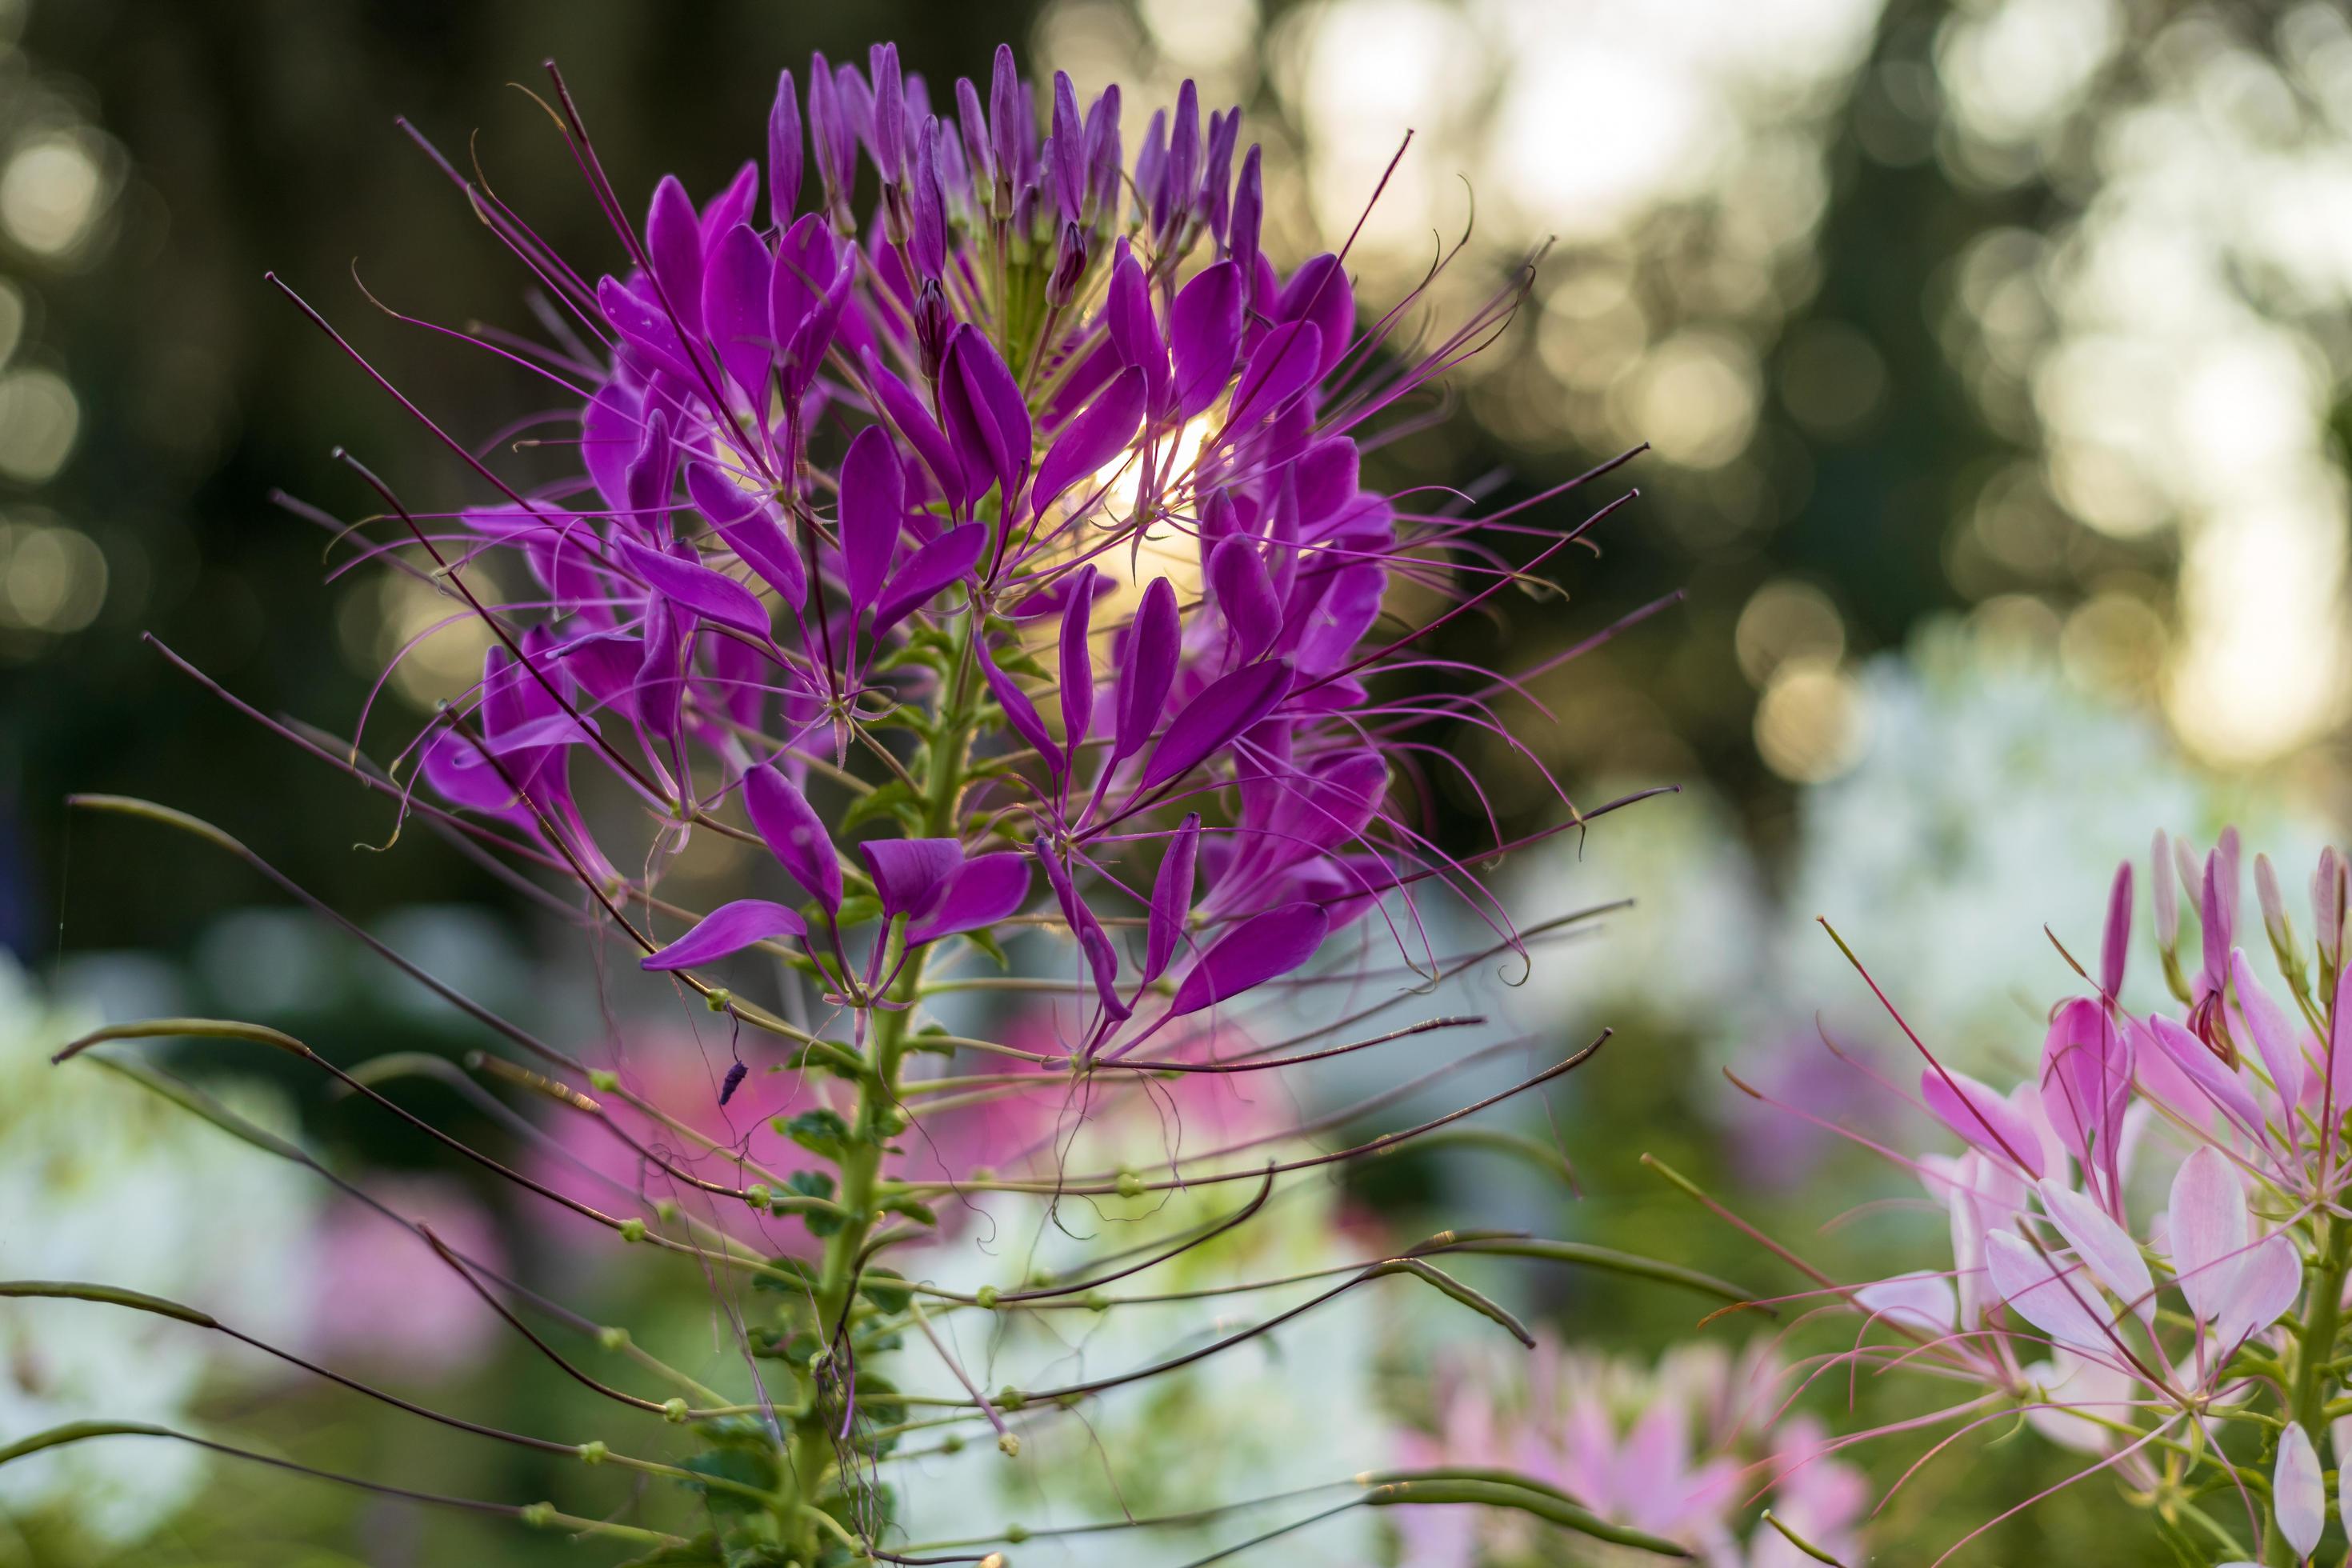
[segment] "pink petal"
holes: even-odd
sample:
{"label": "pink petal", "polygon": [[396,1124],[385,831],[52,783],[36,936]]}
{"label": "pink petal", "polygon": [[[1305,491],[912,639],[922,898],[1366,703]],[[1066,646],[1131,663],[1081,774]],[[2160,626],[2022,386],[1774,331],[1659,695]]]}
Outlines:
{"label": "pink petal", "polygon": [[2191,1152],[2176,1175],[2171,1187],[2168,1215],[2172,1257],[2179,1286],[2196,1317],[2210,1321],[2220,1314],[2232,1296],[2244,1260],[2249,1218],[2242,1182],[2226,1157],[2210,1145]]}
{"label": "pink petal", "polygon": [[2224,1349],[2233,1348],[2250,1336],[2270,1327],[2293,1306],[2302,1283],[2302,1262],[2292,1242],[2284,1234],[2274,1234],[2245,1255],[2231,1298],[2217,1318],[2216,1335]]}
{"label": "pink petal", "polygon": [[2299,1425],[2289,1424],[2282,1435],[2273,1475],[2273,1508],[2280,1531],[2300,1558],[2307,1558],[2316,1549],[2325,1529],[2326,1498],[2319,1463],[2310,1437]]}
{"label": "pink petal", "polygon": [[1989,1087],[1967,1076],[1932,1065],[1922,1072],[1921,1090],[1928,1110],[1969,1142],[1997,1159],[2024,1167],[2036,1179],[2043,1173],[2040,1141],[2031,1122]]}
{"label": "pink petal", "polygon": [[1949,1331],[1955,1323],[1956,1301],[1952,1282],[1941,1276],[1923,1271],[1896,1276],[1863,1288],[1854,1293],[1853,1301],[1865,1311],[1891,1321],[1903,1322],[1939,1334]]}
{"label": "pink petal", "polygon": [[1997,1231],[1986,1237],[1987,1261],[1994,1291],[2009,1307],[2059,1342],[2096,1353],[2112,1348],[2112,1334],[2103,1321],[2104,1303],[2087,1271],[2076,1270],[2061,1278],[2030,1244],[2011,1231]]}
{"label": "pink petal", "polygon": [[2295,1027],[2253,976],[2242,949],[2232,948],[2230,954],[2230,973],[2242,1015],[2254,1037],[2255,1046],[2284,1107],[2283,1119],[2291,1126],[2303,1087],[2305,1067]]}
{"label": "pink petal", "polygon": [[2044,1211],[2081,1258],[2104,1285],[2145,1321],[2153,1321],[2155,1283],[2135,1240],[2092,1199],[2047,1179],[2039,1184]]}

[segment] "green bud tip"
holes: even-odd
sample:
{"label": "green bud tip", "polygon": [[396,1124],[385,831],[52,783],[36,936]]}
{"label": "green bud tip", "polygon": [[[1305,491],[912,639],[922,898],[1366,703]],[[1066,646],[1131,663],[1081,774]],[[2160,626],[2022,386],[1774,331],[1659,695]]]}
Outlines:
{"label": "green bud tip", "polygon": [[608,1352],[617,1352],[625,1348],[630,1342],[630,1335],[627,1328],[616,1326],[607,1326],[599,1329],[597,1337],[601,1348]]}
{"label": "green bud tip", "polygon": [[1131,1199],[1139,1196],[1143,1191],[1143,1184],[1140,1176],[1130,1171],[1121,1171],[1117,1177],[1116,1189],[1119,1197]]}
{"label": "green bud tip", "polygon": [[646,1227],[642,1218],[631,1217],[621,1222],[618,1232],[623,1241],[635,1244],[643,1240],[646,1233]]}
{"label": "green bud tip", "polygon": [[519,1518],[525,1525],[536,1528],[544,1528],[551,1524],[554,1519],[555,1511],[552,1503],[542,1501],[526,1505],[520,1510]]}
{"label": "green bud tip", "polygon": [[608,1446],[601,1440],[593,1440],[578,1446],[578,1456],[583,1464],[593,1466],[602,1464],[609,1455]]}
{"label": "green bud tip", "polygon": [[684,1424],[688,1418],[688,1407],[683,1397],[674,1396],[664,1402],[662,1408],[664,1419],[673,1424]]}
{"label": "green bud tip", "polygon": [[588,1075],[592,1086],[600,1092],[612,1093],[617,1090],[619,1083],[617,1074],[608,1069],[591,1069]]}
{"label": "green bud tip", "polygon": [[656,1217],[664,1224],[676,1224],[679,1212],[676,1204],[668,1200],[660,1200],[655,1205]]}
{"label": "green bud tip", "polygon": [[999,1174],[994,1167],[987,1165],[973,1166],[970,1173],[969,1180],[974,1183],[994,1182]]}
{"label": "green bud tip", "polygon": [[745,1190],[744,1195],[747,1205],[755,1211],[764,1212],[769,1209],[772,1200],[772,1193],[765,1184],[754,1183]]}
{"label": "green bud tip", "polygon": [[706,1004],[712,1013],[724,1013],[731,1007],[731,993],[724,988],[712,988],[706,995]]}
{"label": "green bud tip", "polygon": [[997,1445],[1001,1452],[1009,1458],[1017,1458],[1021,1448],[1021,1441],[1018,1435],[1009,1432],[1000,1435]]}
{"label": "green bud tip", "polygon": [[983,1310],[993,1310],[1000,1298],[998,1289],[992,1286],[982,1286],[976,1293],[976,1303]]}
{"label": "green bud tip", "polygon": [[1024,1526],[1015,1523],[1007,1526],[1003,1533],[1003,1539],[1013,1544],[1023,1544],[1029,1539],[1029,1533]]}
{"label": "green bud tip", "polygon": [[1093,1311],[1100,1312],[1108,1310],[1112,1303],[1108,1294],[1099,1289],[1091,1289],[1085,1293],[1082,1301],[1086,1308]]}
{"label": "green bud tip", "polygon": [[1008,1385],[999,1391],[996,1402],[1000,1408],[1006,1411],[1018,1411],[1024,1407],[1027,1397],[1019,1390]]}

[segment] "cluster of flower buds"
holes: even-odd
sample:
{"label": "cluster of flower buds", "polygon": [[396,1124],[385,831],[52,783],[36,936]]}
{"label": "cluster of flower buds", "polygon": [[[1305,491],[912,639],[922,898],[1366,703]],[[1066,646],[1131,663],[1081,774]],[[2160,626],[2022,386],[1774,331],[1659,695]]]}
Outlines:
{"label": "cluster of flower buds", "polygon": [[[2305,1562],[2319,1546],[2327,1513],[2317,1446],[2330,1437],[2345,1458],[2343,1313],[2352,1247],[2343,1193],[2352,1172],[2346,1100],[2352,1096],[2352,991],[2341,963],[2344,861],[2332,848],[2322,855],[2312,885],[2318,943],[2299,948],[2269,861],[2255,861],[2259,903],[2286,1000],[2239,942],[2241,845],[2233,829],[2202,859],[2159,833],[2149,869],[2160,958],[2179,1014],[2133,1012],[2122,1003],[2132,924],[2135,868],[2122,865],[2109,891],[2096,973],[2079,969],[2089,989],[2053,1008],[2034,1076],[2006,1093],[1944,1066],[1924,1044],[1916,1104],[1963,1142],[1963,1152],[1906,1161],[1949,1220],[1949,1265],[1853,1287],[1816,1279],[1835,1311],[1862,1314],[1874,1331],[1864,1348],[1826,1359],[1928,1371],[1982,1391],[1939,1413],[1972,1430],[2024,1417],[2055,1445],[2096,1458],[2083,1474],[2113,1471],[2184,1562]],[[2193,973],[2179,957],[2181,905],[2196,910],[2202,941]]]}

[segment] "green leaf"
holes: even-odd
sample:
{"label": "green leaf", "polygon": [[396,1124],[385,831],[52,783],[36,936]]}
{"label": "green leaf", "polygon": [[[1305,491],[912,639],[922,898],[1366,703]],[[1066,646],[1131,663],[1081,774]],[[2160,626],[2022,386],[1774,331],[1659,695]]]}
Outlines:
{"label": "green leaf", "polygon": [[904,780],[893,778],[856,799],[845,809],[834,831],[837,838],[863,825],[887,816],[907,821],[910,815],[919,826],[921,821],[922,804]]}
{"label": "green leaf", "polygon": [[819,1108],[802,1112],[781,1124],[779,1130],[793,1142],[814,1154],[837,1161],[844,1155],[851,1136],[849,1125],[840,1114],[829,1109]]}
{"label": "green leaf", "polygon": [[[725,1447],[693,1455],[681,1461],[678,1468],[700,1476],[731,1481],[764,1491],[774,1489],[777,1474],[772,1458],[746,1447]],[[732,1489],[693,1482],[682,1482],[701,1494],[714,1514],[738,1514],[763,1511],[759,1502]]]}
{"label": "green leaf", "polygon": [[878,1206],[882,1212],[899,1214],[927,1226],[937,1226],[938,1216],[930,1207],[902,1193],[881,1199]]}
{"label": "green leaf", "polygon": [[837,917],[838,924],[845,930],[878,920],[882,911],[878,899],[869,894],[856,893],[845,897]]}
{"label": "green leaf", "polygon": [[1000,971],[1010,970],[1009,959],[992,933],[985,930],[977,930],[961,933],[965,940],[992,959]]}
{"label": "green leaf", "polygon": [[799,1295],[814,1287],[817,1279],[807,1263],[789,1256],[777,1256],[767,1260],[769,1268],[792,1278],[781,1279],[771,1273],[756,1273],[752,1279],[753,1289]]}
{"label": "green leaf", "polygon": [[[793,1173],[787,1180],[787,1185],[793,1192],[810,1197],[831,1199],[835,1190],[835,1183],[830,1175],[815,1171],[800,1171]],[[813,1236],[821,1238],[828,1237],[840,1230],[843,1222],[839,1215],[811,1211],[801,1216]]]}
{"label": "green leaf", "polygon": [[[896,1271],[886,1268],[875,1267],[866,1270],[860,1280],[859,1289],[877,1309],[887,1313],[904,1312],[912,1300],[912,1290],[902,1282],[904,1277]],[[886,1210],[892,1205],[885,1203]]]}

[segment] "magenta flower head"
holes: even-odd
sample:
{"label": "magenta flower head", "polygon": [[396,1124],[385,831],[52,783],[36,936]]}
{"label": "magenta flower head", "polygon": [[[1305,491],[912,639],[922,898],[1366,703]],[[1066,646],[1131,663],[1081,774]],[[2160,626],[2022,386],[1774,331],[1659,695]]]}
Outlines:
{"label": "magenta flower head", "polygon": [[[643,205],[614,189],[560,75],[551,106],[614,237],[603,267],[575,268],[499,198],[441,164],[541,288],[549,342],[483,335],[485,352],[540,380],[558,404],[528,478],[424,418],[479,485],[474,505],[426,519],[362,469],[402,537],[377,549],[454,595],[492,643],[481,672],[383,773],[342,750],[303,742],[483,855],[595,935],[599,973],[666,1005],[690,994],[726,1022],[730,1057],[684,1113],[404,965],[537,1063],[483,1055],[478,1071],[617,1140],[640,1184],[589,1161],[587,1187],[478,1160],[581,1219],[723,1281],[746,1355],[738,1389],[653,1400],[595,1383],[626,1412],[688,1425],[705,1450],[685,1468],[636,1460],[600,1440],[579,1452],[690,1484],[709,1508],[700,1533],[537,1514],[566,1530],[614,1529],[682,1562],[979,1561],[894,1552],[885,1462],[907,1430],[982,1421],[1015,1454],[1017,1427],[1251,1339],[1372,1280],[1418,1279],[1531,1345],[1517,1318],[1440,1268],[1440,1250],[1490,1250],[1605,1267],[1614,1255],[1454,1235],[1344,1273],[1320,1294],[1209,1347],[1070,1385],[984,1394],[934,1317],[1064,1309],[1250,1218],[1282,1180],[1392,1147],[1580,1066],[1597,1041],[1475,1104],[1375,1142],[1268,1162],[1268,1140],[1154,1152],[1165,1170],[1071,1171],[1066,1131],[1122,1100],[1164,1110],[1188,1076],[1290,1071],[1396,1040],[1439,1047],[1476,1016],[1380,1017],[1522,940],[1475,870],[1517,844],[1449,854],[1422,826],[1433,784],[1517,685],[1423,651],[1431,632],[1537,572],[1617,504],[1565,527],[1513,521],[1582,479],[1479,519],[1381,491],[1365,468],[1366,437],[1493,336],[1526,293],[1524,269],[1454,330],[1410,344],[1395,333],[1415,300],[1362,318],[1343,252],[1281,267],[1263,245],[1263,165],[1235,109],[1206,112],[1189,81],[1127,153],[1119,92],[1024,81],[1011,52],[934,100],[889,45],[779,79],[758,167],[708,193],[663,178]],[[1232,1186],[1255,1196],[1211,1225],[1121,1227],[1118,1264],[970,1291],[898,1278],[891,1248],[938,1236],[948,1202],[1148,1203]],[[1675,1545],[1508,1479],[1406,1474],[1347,1483],[1359,1504],[1508,1507],[1639,1550]],[[757,893],[707,907],[674,899],[664,872],[714,837],[754,862]],[[1033,1130],[935,1181],[959,1114],[1045,1100]],[[1002,998],[1044,994],[1051,1047],[982,1037]],[[928,1347],[954,1381],[910,1421],[889,1359]],[[1445,953],[1423,911],[1432,895],[1460,901],[1496,940]],[[788,1073],[808,1100],[744,1133],[730,1119],[773,1102],[768,1073]],[[1297,1006],[1381,972],[1409,977],[1367,1006]],[[436,1242],[447,1265],[504,1313],[506,1283]],[[741,1245],[789,1222],[814,1246]],[[1651,1272],[1724,1299],[1742,1292],[1696,1274]]]}

